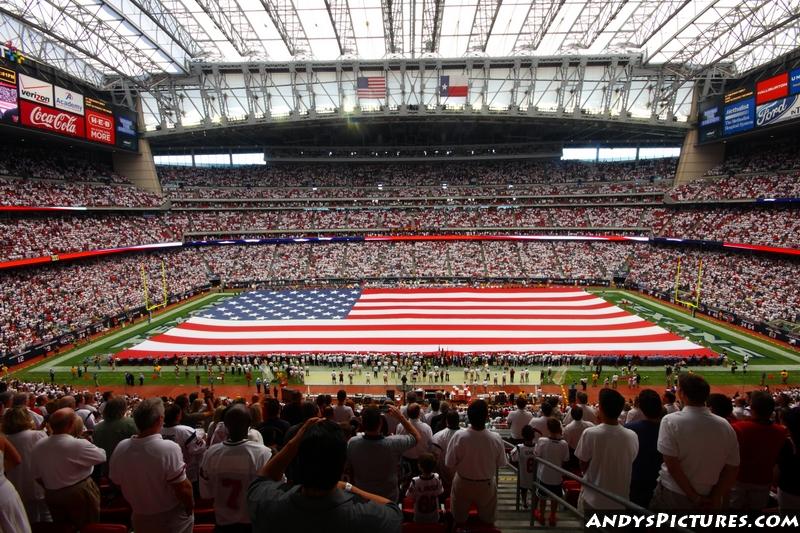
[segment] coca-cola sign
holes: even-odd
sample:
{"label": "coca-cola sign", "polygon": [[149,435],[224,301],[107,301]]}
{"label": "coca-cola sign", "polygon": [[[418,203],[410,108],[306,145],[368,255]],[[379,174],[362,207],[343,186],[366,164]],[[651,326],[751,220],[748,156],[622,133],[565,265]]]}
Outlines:
{"label": "coca-cola sign", "polygon": [[22,124],[28,126],[58,134],[74,137],[84,137],[84,118],[67,112],[58,110],[45,106],[39,105],[25,101],[20,101],[20,114]]}
{"label": "coca-cola sign", "polygon": [[91,141],[107,144],[115,144],[114,119],[112,115],[101,113],[87,109],[86,112],[86,138]]}

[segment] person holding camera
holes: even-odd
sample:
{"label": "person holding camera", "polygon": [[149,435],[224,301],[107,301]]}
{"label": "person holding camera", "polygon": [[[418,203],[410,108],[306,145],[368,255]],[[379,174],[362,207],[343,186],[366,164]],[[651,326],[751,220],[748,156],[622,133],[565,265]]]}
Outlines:
{"label": "person holding camera", "polygon": [[[420,438],[419,430],[394,406],[388,406],[385,417],[377,406],[368,406],[363,409],[361,416],[362,433],[352,438],[348,443],[347,452],[348,470],[351,475],[351,482],[367,491],[384,497],[396,503],[399,499],[398,467],[403,453],[415,447]],[[385,436],[388,417],[398,420],[407,434]]]}

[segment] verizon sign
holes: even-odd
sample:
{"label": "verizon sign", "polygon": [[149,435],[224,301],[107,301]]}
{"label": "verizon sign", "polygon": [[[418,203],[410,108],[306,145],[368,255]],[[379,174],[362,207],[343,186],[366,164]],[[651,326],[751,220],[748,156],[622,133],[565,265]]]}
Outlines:
{"label": "verizon sign", "polygon": [[28,126],[58,134],[74,137],[84,137],[84,118],[77,115],[24,101],[20,101],[20,115],[22,124]]}
{"label": "verizon sign", "polygon": [[107,144],[115,144],[115,140],[114,119],[112,115],[101,113],[87,109],[86,112],[86,138],[91,141]]}
{"label": "verizon sign", "polygon": [[20,98],[26,100],[49,106],[53,106],[54,100],[54,92],[53,85],[43,81],[20,73],[18,76],[18,85]]}

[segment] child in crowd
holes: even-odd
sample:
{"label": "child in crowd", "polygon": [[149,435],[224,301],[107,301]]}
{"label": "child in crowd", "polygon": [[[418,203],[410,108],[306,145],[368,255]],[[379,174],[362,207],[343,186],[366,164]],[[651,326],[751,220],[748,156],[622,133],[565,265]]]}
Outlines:
{"label": "child in crowd", "polygon": [[[569,461],[569,446],[562,438],[562,425],[556,418],[549,418],[547,425],[549,436],[540,438],[536,443],[535,456],[554,464],[560,466]],[[557,496],[563,496],[562,483],[562,473],[540,462],[538,466],[537,477],[542,486]],[[534,516],[543,526],[547,500],[551,501],[551,510],[548,523],[552,527],[556,525],[556,512],[558,503],[553,496],[542,491],[539,495],[540,507],[534,511]]]}
{"label": "child in crowd", "polygon": [[406,493],[406,497],[414,501],[414,522],[423,523],[435,523],[439,521],[439,497],[443,492],[443,487],[438,475],[433,472],[438,462],[432,453],[422,453],[418,459],[418,466],[421,472],[420,476],[414,477]]}
{"label": "child in crowd", "polygon": [[523,438],[523,443],[517,445],[511,452],[511,461],[518,464],[518,489],[520,492],[523,506],[526,510],[528,506],[527,496],[528,489],[531,489],[532,506],[536,507],[536,493],[533,489],[534,480],[536,476],[535,447],[536,433],[534,428],[529,425],[525,425],[522,429],[521,434]]}

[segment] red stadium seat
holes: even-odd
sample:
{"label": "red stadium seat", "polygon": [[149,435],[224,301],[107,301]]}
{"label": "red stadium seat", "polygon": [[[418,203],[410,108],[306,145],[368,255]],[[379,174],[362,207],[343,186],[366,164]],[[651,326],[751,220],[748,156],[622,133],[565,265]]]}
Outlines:
{"label": "red stadium seat", "polygon": [[80,533],[128,533],[128,526],[122,524],[100,523],[92,523],[94,524],[89,524],[81,528]]}
{"label": "red stadium seat", "polygon": [[446,533],[448,530],[448,525],[441,523],[423,523],[405,522],[402,527],[402,533]]}
{"label": "red stadium seat", "polygon": [[195,501],[194,518],[196,524],[215,524],[215,514],[213,506],[213,500],[209,499],[200,499]]}
{"label": "red stadium seat", "polygon": [[193,528],[193,533],[214,533],[215,525],[213,524],[195,524]]}
{"label": "red stadium seat", "polygon": [[58,524],[50,522],[36,522],[31,524],[32,533],[76,533],[77,529],[73,526],[69,524]]}

